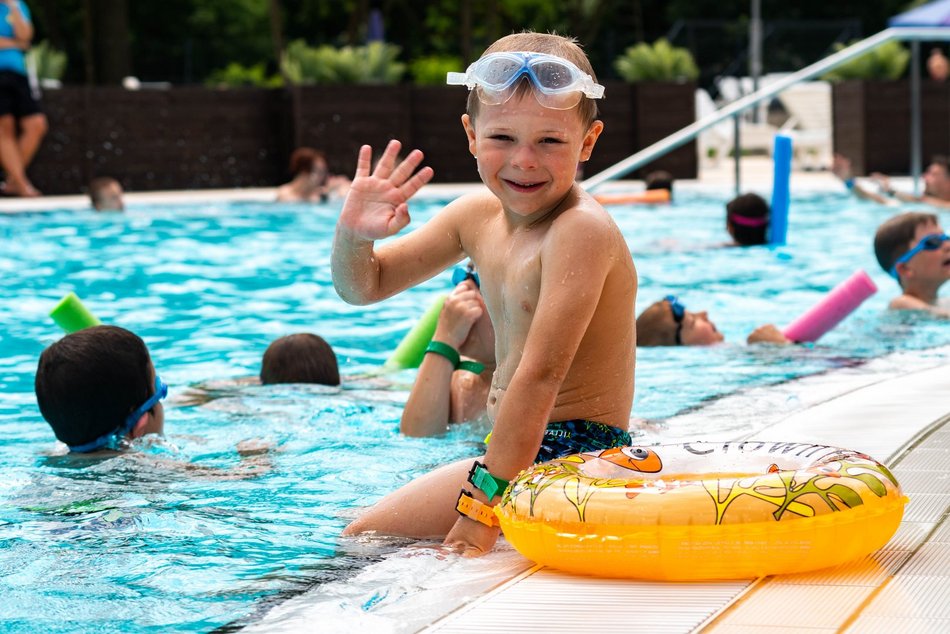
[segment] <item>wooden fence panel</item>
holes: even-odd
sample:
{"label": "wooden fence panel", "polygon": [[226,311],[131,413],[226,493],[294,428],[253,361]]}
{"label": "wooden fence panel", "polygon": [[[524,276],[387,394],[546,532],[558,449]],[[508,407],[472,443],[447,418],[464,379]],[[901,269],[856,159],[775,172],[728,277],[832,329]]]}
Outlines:
{"label": "wooden fence panel", "polygon": [[[117,87],[69,87],[45,92],[43,103],[51,128],[29,172],[36,186],[49,195],[81,193],[94,176],[115,176],[128,191],[274,186],[288,180],[287,159],[295,146],[308,145],[325,151],[332,171],[352,175],[359,146],[368,142],[378,154],[391,137],[401,140],[405,147],[422,149],[439,182],[474,182],[479,179],[460,122],[468,93],[462,89],[441,87],[365,86],[311,86],[288,89],[215,89],[199,87],[130,91]],[[661,86],[661,97],[650,98],[652,88],[618,83],[608,87],[609,98],[600,104],[606,129],[585,172],[590,176],[693,120],[692,88]],[[696,177],[695,147],[691,144],[640,172],[665,166],[678,178]]]}

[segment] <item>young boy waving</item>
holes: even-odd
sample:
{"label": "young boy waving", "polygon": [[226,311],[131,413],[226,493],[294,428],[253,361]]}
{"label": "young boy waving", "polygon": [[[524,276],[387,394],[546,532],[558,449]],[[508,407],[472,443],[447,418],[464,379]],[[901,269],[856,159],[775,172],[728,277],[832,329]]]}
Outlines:
{"label": "young boy waving", "polygon": [[[487,403],[494,430],[485,457],[443,466],[388,495],[346,528],[345,535],[369,531],[415,537],[445,537],[445,543],[469,555],[489,551],[500,533],[492,511],[506,482],[534,462],[576,452],[630,444],[628,425],[634,388],[636,272],[624,238],[604,208],[574,182],[577,164],[588,160],[603,128],[594,102],[604,94],[585,55],[573,40],[555,35],[521,33],[500,38],[463,74],[450,72],[449,83],[466,85],[471,90],[462,123],[486,190],[458,198],[421,227],[376,249],[373,241],[394,235],[409,223],[407,200],[433,176],[431,168],[416,170],[424,157],[417,149],[397,163],[400,144],[392,140],[371,172],[369,146],[361,147],[355,178],[337,224],[332,260],[334,286],[346,301],[360,304],[379,301],[435,275],[468,256],[478,269],[485,303],[495,329],[496,367]],[[459,357],[451,347],[435,341],[428,350],[456,365]]]}

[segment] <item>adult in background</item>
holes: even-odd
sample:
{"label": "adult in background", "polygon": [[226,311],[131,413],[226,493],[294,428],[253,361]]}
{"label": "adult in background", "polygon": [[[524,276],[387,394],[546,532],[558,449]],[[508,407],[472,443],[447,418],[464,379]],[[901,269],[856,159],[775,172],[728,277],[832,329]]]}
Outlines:
{"label": "adult in background", "polygon": [[924,187],[923,195],[917,195],[897,190],[892,187],[888,176],[877,172],[871,174],[870,179],[877,187],[878,191],[873,191],[857,181],[852,171],[850,159],[842,155],[835,154],[832,166],[832,172],[841,179],[847,189],[859,198],[876,202],[880,204],[891,205],[902,203],[923,203],[942,208],[950,208],[950,161],[947,157],[939,155],[934,156],[922,176]]}
{"label": "adult in background", "polygon": [[349,187],[349,179],[344,176],[330,175],[325,153],[308,147],[300,147],[293,151],[290,159],[289,170],[293,176],[292,180],[278,188],[276,200],[280,202],[326,202],[331,195],[345,195]]}
{"label": "adult in background", "polygon": [[41,195],[27,178],[26,171],[48,129],[48,123],[32,90],[27,75],[24,53],[29,47],[34,31],[29,10],[23,0],[0,0],[0,163],[6,176],[6,181],[0,188],[3,194],[16,196],[33,197]]}
{"label": "adult in background", "polygon": [[124,211],[124,201],[123,199],[124,191],[119,181],[111,177],[98,177],[90,180],[89,189],[90,202],[96,211]]}

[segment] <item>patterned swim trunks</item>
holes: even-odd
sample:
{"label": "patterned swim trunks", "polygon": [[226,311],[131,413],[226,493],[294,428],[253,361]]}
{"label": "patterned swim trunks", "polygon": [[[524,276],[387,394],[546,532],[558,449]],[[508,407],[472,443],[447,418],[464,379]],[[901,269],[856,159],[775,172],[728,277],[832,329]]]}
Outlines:
{"label": "patterned swim trunks", "polygon": [[632,445],[632,438],[628,432],[618,428],[597,422],[578,419],[549,423],[545,431],[535,463],[543,462],[571,454]]}

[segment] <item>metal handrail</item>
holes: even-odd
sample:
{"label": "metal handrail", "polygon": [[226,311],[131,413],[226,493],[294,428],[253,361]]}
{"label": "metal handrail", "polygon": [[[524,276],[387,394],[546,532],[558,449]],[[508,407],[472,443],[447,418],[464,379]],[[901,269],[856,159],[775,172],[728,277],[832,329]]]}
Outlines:
{"label": "metal handrail", "polygon": [[[620,162],[581,182],[584,188],[590,190],[607,181],[619,178],[692,140],[702,132],[729,117],[737,115],[793,85],[829,71],[891,40],[910,41],[950,41],[950,28],[892,27],[843,49],[819,61],[788,75],[761,89],[735,101],[663,139],[639,151]],[[734,151],[739,152],[738,146]]]}

